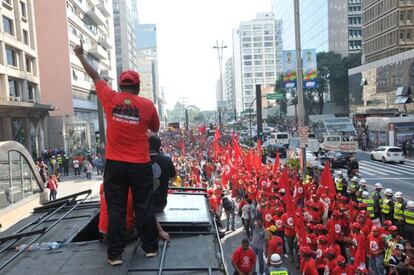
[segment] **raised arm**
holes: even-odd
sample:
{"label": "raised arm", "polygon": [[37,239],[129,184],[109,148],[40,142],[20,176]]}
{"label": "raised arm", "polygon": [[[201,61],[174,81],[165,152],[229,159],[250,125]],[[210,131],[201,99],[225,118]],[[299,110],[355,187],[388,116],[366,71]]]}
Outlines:
{"label": "raised arm", "polygon": [[81,40],[80,45],[76,45],[74,49],[75,55],[77,56],[86,72],[89,76],[94,82],[95,83],[100,80],[102,79],[98,72],[92,67],[86,59],[84,54],[83,43]]}

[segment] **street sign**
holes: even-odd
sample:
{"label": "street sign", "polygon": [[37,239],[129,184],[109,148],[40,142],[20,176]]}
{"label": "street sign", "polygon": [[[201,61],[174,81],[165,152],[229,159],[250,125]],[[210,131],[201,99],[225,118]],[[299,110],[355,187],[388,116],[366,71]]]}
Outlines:
{"label": "street sign", "polygon": [[306,137],[304,136],[308,137],[309,131],[310,130],[306,127],[300,127],[298,131],[300,137]]}
{"label": "street sign", "polygon": [[307,145],[308,143],[308,136],[300,136],[299,139],[301,147],[303,145]]}
{"label": "street sign", "polygon": [[266,95],[267,100],[273,100],[277,99],[277,94],[275,93],[270,93]]}

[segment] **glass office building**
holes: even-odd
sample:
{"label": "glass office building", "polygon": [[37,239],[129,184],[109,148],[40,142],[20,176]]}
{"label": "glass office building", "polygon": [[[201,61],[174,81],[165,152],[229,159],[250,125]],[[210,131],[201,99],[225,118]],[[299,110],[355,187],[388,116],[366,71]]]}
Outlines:
{"label": "glass office building", "polygon": [[[301,39],[302,49],[310,49],[314,48],[319,52],[333,51],[341,54],[344,56],[348,55],[348,0],[300,0]],[[293,1],[279,0],[272,0],[273,11],[277,20],[282,20],[282,32],[283,50],[291,50],[295,49],[294,7]]]}

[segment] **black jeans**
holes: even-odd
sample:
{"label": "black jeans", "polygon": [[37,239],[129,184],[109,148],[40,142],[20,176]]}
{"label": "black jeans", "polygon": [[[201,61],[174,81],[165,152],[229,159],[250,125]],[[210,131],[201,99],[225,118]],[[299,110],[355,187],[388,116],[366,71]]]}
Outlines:
{"label": "black jeans", "polygon": [[145,252],[154,252],[158,250],[158,234],[153,206],[153,176],[151,163],[140,164],[109,160],[106,163],[104,175],[104,186],[105,196],[107,204],[108,220],[107,241],[108,247],[107,251],[108,257],[116,257],[121,255],[125,246],[126,238],[126,214],[128,190],[131,185],[133,195],[135,216],[135,221],[138,237],[140,237],[142,242],[142,247]]}

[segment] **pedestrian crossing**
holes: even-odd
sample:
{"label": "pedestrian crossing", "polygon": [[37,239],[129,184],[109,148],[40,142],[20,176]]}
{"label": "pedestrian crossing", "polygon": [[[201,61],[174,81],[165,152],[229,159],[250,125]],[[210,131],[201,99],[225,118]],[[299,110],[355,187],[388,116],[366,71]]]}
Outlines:
{"label": "pedestrian crossing", "polygon": [[[414,177],[414,162],[410,162],[403,164],[397,164],[385,163],[374,161],[363,160],[359,160],[359,171],[362,177],[370,176],[371,177],[378,176],[399,178],[397,177]],[[345,173],[346,173],[346,169],[340,169]]]}

